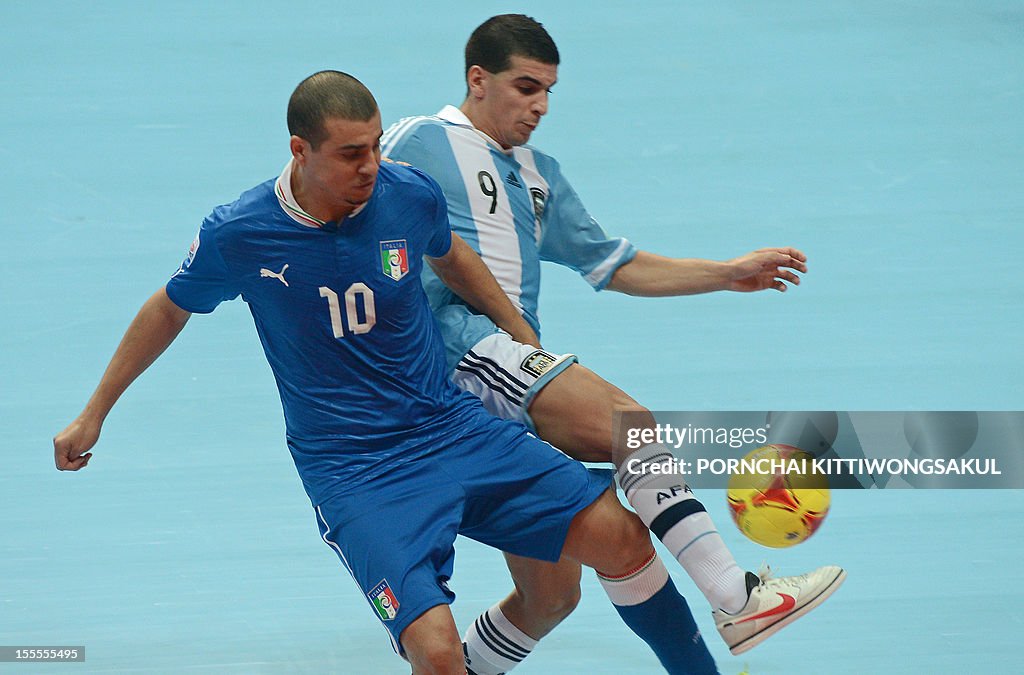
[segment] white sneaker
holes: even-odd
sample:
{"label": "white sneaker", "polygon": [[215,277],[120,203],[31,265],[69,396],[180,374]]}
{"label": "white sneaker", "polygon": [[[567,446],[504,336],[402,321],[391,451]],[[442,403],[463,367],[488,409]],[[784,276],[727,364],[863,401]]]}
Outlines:
{"label": "white sneaker", "polygon": [[770,569],[766,569],[758,575],[748,572],[746,577],[749,597],[746,604],[737,614],[729,614],[721,610],[715,610],[712,614],[718,629],[732,654],[740,654],[754,647],[784,627],[820,604],[842,584],[846,577],[846,572],[838,566],[825,566],[800,576],[772,578]]}

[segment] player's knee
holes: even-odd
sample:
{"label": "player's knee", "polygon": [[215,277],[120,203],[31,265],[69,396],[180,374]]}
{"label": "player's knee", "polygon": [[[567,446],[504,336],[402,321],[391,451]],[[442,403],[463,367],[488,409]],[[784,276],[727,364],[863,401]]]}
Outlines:
{"label": "player's knee", "polygon": [[646,429],[654,429],[658,423],[651,411],[634,400],[623,392],[620,392],[614,404],[615,416],[618,426],[610,438],[609,459],[616,467],[620,467],[637,448],[626,440],[635,438],[634,434]]}
{"label": "player's knee", "polygon": [[581,597],[581,590],[578,580],[574,583],[561,585],[556,588],[547,588],[541,593],[525,593],[521,591],[517,591],[521,598],[522,603],[527,613],[546,624],[552,626],[556,625],[570,615],[578,605]]}
{"label": "player's knee", "polygon": [[550,620],[556,620],[560,621],[566,618],[575,610],[579,603],[581,598],[581,589],[578,584],[564,589],[557,596],[551,596],[546,599],[547,607],[547,615]]}
{"label": "player's knee", "polygon": [[627,520],[624,526],[624,541],[622,546],[628,550],[635,551],[642,557],[646,557],[652,547],[650,531],[640,518],[634,513],[629,510]]}
{"label": "player's knee", "polygon": [[585,423],[574,423],[569,430],[571,436],[570,447],[585,450],[573,452],[573,456],[582,461],[597,462],[614,462],[616,457],[615,429],[614,424],[617,419],[627,428],[653,428],[656,422],[652,413],[623,392],[613,389],[604,405],[588,414]]}
{"label": "player's knee", "polygon": [[626,428],[639,429],[653,428],[657,423],[652,412],[624,392],[609,385],[608,399],[604,405],[608,413],[604,416],[609,422],[606,429],[598,425],[586,425],[587,430],[593,435],[589,440],[593,446],[601,449],[608,457],[608,462],[612,459],[616,445],[614,424],[620,425],[619,434],[623,434]]}
{"label": "player's knee", "polygon": [[650,559],[654,549],[652,544],[650,531],[636,514],[630,511],[626,511],[617,524],[615,543],[615,549],[618,553],[618,564],[620,572],[636,569]]}
{"label": "player's knee", "polygon": [[641,566],[648,560],[654,551],[649,530],[635,512],[623,508],[613,493],[609,492],[604,495],[597,506],[598,525],[591,524],[591,532],[600,535],[601,545],[594,559],[599,572],[615,576],[627,573]]}
{"label": "player's knee", "polygon": [[647,408],[636,401],[632,397],[618,390],[612,403],[614,411],[622,415],[622,421],[629,426],[635,428],[653,428],[657,423],[652,412]]}
{"label": "player's knee", "polygon": [[428,675],[464,672],[464,657],[458,632],[447,605],[439,605],[425,612],[401,632],[400,640],[406,656],[412,667],[414,673]]}
{"label": "player's knee", "polygon": [[415,675],[446,675],[465,672],[465,657],[462,649],[461,642],[437,640],[419,644],[412,650],[407,649],[407,655]]}

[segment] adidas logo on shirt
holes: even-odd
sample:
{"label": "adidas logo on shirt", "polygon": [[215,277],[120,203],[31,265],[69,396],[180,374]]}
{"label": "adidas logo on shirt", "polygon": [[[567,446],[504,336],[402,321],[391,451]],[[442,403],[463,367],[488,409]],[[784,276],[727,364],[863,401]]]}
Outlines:
{"label": "adidas logo on shirt", "polygon": [[522,185],[517,178],[513,171],[510,171],[507,175],[505,180],[508,184],[512,186],[521,188]]}

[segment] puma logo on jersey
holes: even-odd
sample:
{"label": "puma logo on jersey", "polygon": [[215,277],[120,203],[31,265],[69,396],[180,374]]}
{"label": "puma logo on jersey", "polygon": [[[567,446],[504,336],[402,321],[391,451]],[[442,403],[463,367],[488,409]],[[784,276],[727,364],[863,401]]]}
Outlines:
{"label": "puma logo on jersey", "polygon": [[280,272],[276,273],[266,268],[260,268],[260,277],[268,277],[275,278],[282,282],[286,287],[290,286],[284,277],[284,273],[288,268],[290,264],[285,264]]}

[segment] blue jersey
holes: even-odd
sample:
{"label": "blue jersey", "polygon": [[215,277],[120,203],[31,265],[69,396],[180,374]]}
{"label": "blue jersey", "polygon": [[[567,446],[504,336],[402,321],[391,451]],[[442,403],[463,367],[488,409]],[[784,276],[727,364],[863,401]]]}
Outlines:
{"label": "blue jersey", "polygon": [[[607,237],[595,219],[591,217],[553,158],[527,145],[506,151],[472,125],[468,118],[456,108],[447,105],[437,116],[405,118],[385,132],[381,149],[388,157],[420,168],[440,183],[447,200],[452,228],[479,253],[512,302],[539,335],[538,303],[541,259],[560,264],[578,271],[597,290],[604,288],[617,268],[635,257],[636,249],[625,239]],[[443,330],[450,370],[473,345],[496,330],[488,318],[473,312],[429,270],[424,271],[424,284]]]}
{"label": "blue jersey", "polygon": [[477,404],[475,399],[461,392],[448,380],[442,343],[420,281],[424,255],[439,257],[448,251],[451,241],[444,197],[435,182],[416,169],[383,163],[371,199],[361,210],[338,223],[320,223],[303,212],[290,193],[290,163],[278,181],[270,180],[242,194],[236,202],[216,208],[203,223],[184,263],[165,287],[170,299],[186,311],[204,313],[240,295],[249,307],[282,399],[289,445],[307,492],[315,504],[341,491],[354,475],[365,481],[386,470],[386,462],[403,453],[428,452],[431,439],[450,434],[449,421],[458,418],[460,408]]}

